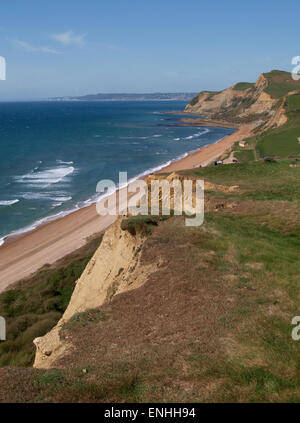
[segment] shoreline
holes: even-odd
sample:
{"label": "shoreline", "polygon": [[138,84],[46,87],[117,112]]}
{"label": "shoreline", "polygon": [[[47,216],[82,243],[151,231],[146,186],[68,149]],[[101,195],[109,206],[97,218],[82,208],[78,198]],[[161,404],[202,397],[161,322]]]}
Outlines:
{"label": "shoreline", "polygon": [[[51,264],[68,254],[84,245],[88,237],[96,233],[105,230],[117,217],[112,215],[98,216],[96,209],[96,202],[87,206],[71,212],[65,215],[41,224],[32,230],[17,234],[8,235],[4,244],[0,245],[0,293],[11,284],[25,278],[46,264]],[[249,124],[241,126],[233,133],[212,144],[202,147],[180,159],[169,164],[152,173],[172,172],[200,166],[206,166],[217,158],[227,150],[232,148],[234,143],[249,136],[253,126]],[[135,180],[139,178],[145,178],[149,175],[137,175]],[[125,188],[117,189],[117,192]]]}

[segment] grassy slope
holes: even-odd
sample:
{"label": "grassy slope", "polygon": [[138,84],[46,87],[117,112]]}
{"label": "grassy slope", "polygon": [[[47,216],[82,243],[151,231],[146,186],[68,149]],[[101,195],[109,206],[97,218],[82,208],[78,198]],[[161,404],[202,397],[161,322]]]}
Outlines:
{"label": "grassy slope", "polygon": [[269,82],[268,87],[264,90],[273,97],[278,99],[282,98],[286,95],[291,91],[300,89],[300,81],[295,81],[293,80],[290,72],[281,71],[277,70],[270,71],[272,72],[262,74],[268,79]]}
{"label": "grassy slope", "polygon": [[86,265],[99,244],[101,236],[97,236],[92,239],[83,247],[59,261],[51,266],[46,266],[29,278],[16,284],[12,289],[6,291],[0,295],[0,315],[6,318],[8,340],[0,344],[0,367],[9,365],[16,366],[27,366],[32,365],[35,353],[35,349],[33,343],[33,339],[46,333],[57,323],[68,304],[76,281],[80,276]]}
{"label": "grassy slope", "polygon": [[241,82],[237,83],[234,87],[235,90],[239,91],[243,91],[249,88],[253,87],[254,83],[244,82]]}
{"label": "grassy slope", "polygon": [[279,157],[286,157],[290,155],[300,155],[300,145],[297,139],[300,135],[300,95],[298,94],[287,96],[287,98],[285,107],[287,112],[288,121],[285,125],[265,133],[260,139],[258,145],[258,149],[261,156],[273,154]]}
{"label": "grassy slope", "polygon": [[[289,92],[300,90],[300,81],[293,81],[290,73],[282,71],[273,71],[268,73],[263,74],[268,81],[268,87],[264,90],[274,98],[283,101],[284,97],[287,96],[284,106],[289,121],[284,125],[277,128],[268,130],[262,135],[256,138],[248,139],[253,149],[256,147],[257,152],[261,157],[265,155],[274,155],[280,158],[286,158],[289,156],[295,156],[300,155],[300,145],[297,140],[300,135],[300,94],[287,95]],[[254,159],[254,154],[248,151],[242,152],[240,148],[235,148],[238,152],[235,156],[242,162],[248,161]],[[247,89],[247,83],[238,83],[235,87],[241,86],[241,89]]]}
{"label": "grassy slope", "polygon": [[183,217],[173,217],[154,227],[142,250],[142,262],[147,265],[159,256],[163,263],[141,288],[119,295],[99,309],[77,315],[65,327],[61,335],[74,343],[75,351],[57,364],[58,369],[48,371],[0,369],[0,400],[65,401],[300,401],[300,355],[299,344],[291,339],[291,318],[299,313],[299,308],[300,190],[300,168],[289,168],[287,161],[278,163],[255,162],[246,164],[194,169],[187,173],[219,183],[240,186],[239,192],[227,193],[212,191],[206,193],[207,208],[204,226],[192,228],[185,227]]}

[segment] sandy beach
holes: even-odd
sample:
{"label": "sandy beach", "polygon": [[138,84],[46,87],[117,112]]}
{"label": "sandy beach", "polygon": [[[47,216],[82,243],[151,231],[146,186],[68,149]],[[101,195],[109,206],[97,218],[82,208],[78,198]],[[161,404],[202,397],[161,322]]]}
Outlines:
{"label": "sandy beach", "polygon": [[[116,216],[98,216],[96,209],[96,205],[93,204],[68,215],[40,226],[34,230],[15,237],[11,237],[6,240],[5,244],[0,247],[0,292],[4,290],[11,284],[30,275],[47,263],[51,264],[85,244],[86,238],[105,229],[115,220]],[[206,166],[232,147],[235,142],[248,137],[253,129],[253,125],[243,125],[234,133],[224,138],[218,142],[202,148],[180,160],[169,165],[158,172],[169,172],[182,170],[200,166]]]}

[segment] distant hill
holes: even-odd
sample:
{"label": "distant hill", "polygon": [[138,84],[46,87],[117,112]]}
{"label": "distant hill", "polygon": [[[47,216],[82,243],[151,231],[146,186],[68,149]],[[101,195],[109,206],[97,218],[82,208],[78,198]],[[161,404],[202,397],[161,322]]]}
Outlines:
{"label": "distant hill", "polygon": [[300,81],[293,80],[290,72],[276,70],[261,74],[255,83],[240,82],[222,91],[217,92],[209,91],[203,91],[196,95],[186,106],[185,112],[203,115],[210,118],[241,124],[246,123],[252,123],[255,127],[254,134],[260,137],[257,141],[252,140],[257,146],[257,152],[261,155],[275,154],[280,157],[285,157],[289,155],[300,155],[300,144],[298,138],[300,138]]}
{"label": "distant hill", "polygon": [[192,98],[185,108],[186,112],[204,114],[210,117],[235,121],[242,123],[246,121],[254,121],[258,119],[267,120],[276,113],[276,111],[285,97],[295,91],[300,90],[300,81],[294,81],[291,76],[291,73],[278,70],[274,70],[270,72],[261,74],[255,83],[241,82],[221,91],[202,91]]}
{"label": "distant hill", "polygon": [[99,93],[97,94],[91,94],[82,96],[74,97],[73,96],[67,97],[60,97],[50,98],[49,101],[173,101],[180,100],[189,102],[197,93],[144,93],[140,94],[136,93]]}

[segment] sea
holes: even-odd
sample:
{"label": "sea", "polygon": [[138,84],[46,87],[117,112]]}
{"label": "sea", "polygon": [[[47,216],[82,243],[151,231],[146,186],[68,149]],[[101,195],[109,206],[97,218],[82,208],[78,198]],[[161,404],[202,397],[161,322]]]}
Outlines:
{"label": "sea", "polygon": [[103,179],[111,179],[117,184],[119,179],[119,172],[126,172],[130,180],[153,172],[203,146],[215,143],[235,130],[224,128],[186,126],[179,123],[179,115],[167,113],[176,110],[183,110],[186,104],[181,101],[123,101],[85,102],[46,101],[42,102],[0,102],[0,245],[4,244],[6,236],[30,230],[49,220],[55,219],[97,201],[96,184]]}

